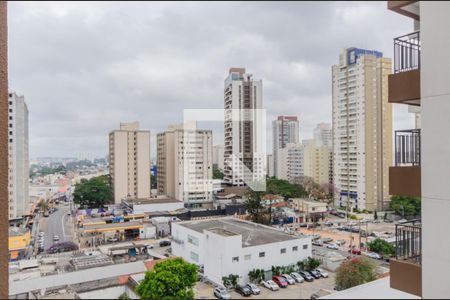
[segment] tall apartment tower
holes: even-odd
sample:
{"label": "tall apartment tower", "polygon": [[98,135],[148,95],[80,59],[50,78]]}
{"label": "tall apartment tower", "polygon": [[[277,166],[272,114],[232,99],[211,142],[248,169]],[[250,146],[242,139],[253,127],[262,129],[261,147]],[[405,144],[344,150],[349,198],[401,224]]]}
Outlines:
{"label": "tall apartment tower", "polygon": [[109,135],[109,165],[114,199],[115,203],[121,203],[122,199],[129,198],[150,198],[150,131],[139,130],[139,122],[132,123],[120,123],[120,130],[114,130]]}
{"label": "tall apartment tower", "polygon": [[208,208],[212,207],[213,196],[212,171],[213,167],[212,158],[213,154],[212,137],[212,130],[198,130],[195,122],[169,126],[167,131],[157,135],[157,184],[158,192],[184,202],[187,208]]}
{"label": "tall apartment tower", "polygon": [[289,181],[291,183],[296,183],[300,182],[304,175],[304,166],[305,162],[304,157],[304,146],[300,143],[289,143],[284,146],[286,147],[278,149],[278,155],[279,161],[278,168],[279,172],[278,178]]}
{"label": "tall apartment tower", "polygon": [[320,147],[323,146],[332,147],[332,128],[330,123],[319,123],[314,130],[314,138],[316,146]]}
{"label": "tall apartment tower", "polygon": [[224,132],[225,149],[224,150],[224,182],[229,185],[241,186],[247,183],[263,180],[265,179],[266,161],[267,161],[265,147],[265,128],[262,111],[262,81],[253,79],[251,74],[247,74],[244,68],[230,68],[229,74],[224,83],[224,107],[225,111]]}
{"label": "tall apartment tower", "polygon": [[[389,199],[389,166],[392,162],[392,110],[391,105],[388,101],[388,87],[387,78],[391,71],[391,59],[383,57],[381,52],[356,48],[343,49],[340,58],[339,64],[332,67],[333,145],[334,182],[340,193],[335,198],[337,204],[360,209],[381,210]],[[349,199],[350,205],[346,205]]]}
{"label": "tall apartment tower", "polygon": [[14,93],[9,93],[8,106],[8,140],[9,182],[8,186],[9,204],[9,219],[20,218],[26,213],[29,205],[29,160],[28,133],[28,109],[25,101],[24,96],[20,96]]}
{"label": "tall apartment tower", "polygon": [[213,164],[216,164],[219,170],[223,171],[224,169],[224,145],[218,144],[220,145],[217,145],[213,146]]}
{"label": "tall apartment tower", "polygon": [[278,116],[278,118],[272,122],[273,140],[274,166],[275,177],[281,176],[280,171],[281,173],[280,166],[281,162],[279,154],[279,149],[285,148],[287,144],[297,144],[299,141],[299,122],[297,116]]}

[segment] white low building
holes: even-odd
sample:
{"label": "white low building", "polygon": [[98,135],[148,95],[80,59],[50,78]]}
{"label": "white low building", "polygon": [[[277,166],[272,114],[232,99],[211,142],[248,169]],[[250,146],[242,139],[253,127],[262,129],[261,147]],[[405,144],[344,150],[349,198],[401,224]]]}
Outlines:
{"label": "white low building", "polygon": [[229,217],[216,219],[191,221],[172,223],[172,253],[183,258],[189,262],[204,266],[204,275],[211,281],[217,284],[222,284],[222,277],[232,274],[237,274],[241,283],[248,283],[248,272],[254,269],[264,269],[268,273],[272,266],[287,266],[312,256],[311,247],[311,239],[305,236],[301,237],[289,234],[271,227]]}

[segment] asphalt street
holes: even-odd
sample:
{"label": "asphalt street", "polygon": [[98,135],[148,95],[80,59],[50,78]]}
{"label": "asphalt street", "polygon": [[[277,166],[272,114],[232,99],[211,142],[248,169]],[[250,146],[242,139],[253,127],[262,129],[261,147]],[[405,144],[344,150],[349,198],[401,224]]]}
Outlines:
{"label": "asphalt street", "polygon": [[68,216],[69,206],[62,205],[58,205],[57,210],[48,217],[42,217],[40,222],[39,231],[43,231],[45,233],[44,248],[46,250],[57,241],[53,241],[53,238],[56,234],[59,238],[59,242],[66,241],[73,241],[72,233],[72,229],[69,223],[70,216]]}

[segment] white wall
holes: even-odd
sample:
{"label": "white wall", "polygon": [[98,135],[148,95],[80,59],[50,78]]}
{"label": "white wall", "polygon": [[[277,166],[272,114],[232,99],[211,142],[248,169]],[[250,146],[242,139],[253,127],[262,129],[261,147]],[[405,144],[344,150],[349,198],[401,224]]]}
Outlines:
{"label": "white wall", "polygon": [[121,294],[125,292],[131,300],[132,299],[139,299],[139,297],[129,288],[125,285],[121,285],[117,286],[101,289],[86,292],[82,293],[77,293],[81,300],[82,299],[118,299],[118,298]]}
{"label": "white wall", "polygon": [[422,298],[450,298],[450,258],[449,254],[450,240],[447,233],[450,228],[450,194],[448,174],[450,165],[450,116],[450,58],[449,54],[450,44],[450,3],[433,1],[427,2],[421,0],[420,5],[422,55],[421,60],[421,76],[422,144],[422,240]]}
{"label": "white wall", "polygon": [[139,214],[148,212],[165,211],[171,211],[179,209],[184,207],[184,203],[181,201],[177,202],[163,203],[141,204],[133,204],[133,213],[135,214]]}

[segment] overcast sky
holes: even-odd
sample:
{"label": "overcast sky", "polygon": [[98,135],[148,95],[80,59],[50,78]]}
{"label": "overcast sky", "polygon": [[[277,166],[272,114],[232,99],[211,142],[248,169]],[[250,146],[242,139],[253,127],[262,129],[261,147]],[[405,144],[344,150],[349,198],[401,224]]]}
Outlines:
{"label": "overcast sky", "polygon": [[[104,157],[108,151],[108,133],[118,127],[120,122],[139,121],[142,129],[150,129],[152,134],[152,157],[155,156],[155,134],[164,130],[168,124],[182,122],[184,108],[223,108],[223,82],[230,67],[244,67],[258,79],[263,79],[263,106],[267,109],[269,122],[279,115],[298,115],[300,119],[300,139],[311,138],[313,129],[318,122],[331,122],[331,65],[338,63],[339,52],[345,47],[352,46],[382,51],[386,57],[392,57],[393,38],[413,30],[412,20],[387,10],[385,2],[330,2],[310,3],[306,2],[216,3],[143,3],[123,2],[99,3],[61,2],[55,3],[9,2],[9,89],[24,95],[29,109],[30,156],[76,156],[80,152],[91,152],[95,155]],[[394,128],[410,128],[413,124],[413,118],[402,105],[394,107]],[[223,141],[222,123],[210,123],[216,144]]]}

